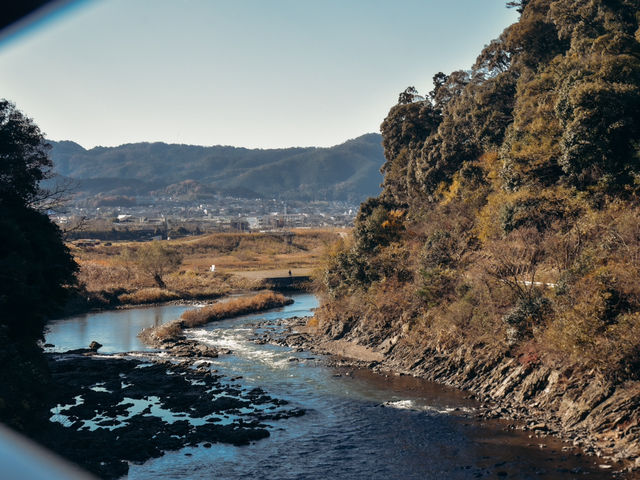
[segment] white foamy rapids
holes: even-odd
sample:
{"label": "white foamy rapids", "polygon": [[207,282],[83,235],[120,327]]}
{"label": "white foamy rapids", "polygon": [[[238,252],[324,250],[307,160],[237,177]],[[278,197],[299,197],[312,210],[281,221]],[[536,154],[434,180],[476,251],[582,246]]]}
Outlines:
{"label": "white foamy rapids", "polygon": [[[291,356],[285,352],[274,350],[264,349],[250,341],[246,340],[246,332],[250,332],[250,329],[217,330],[211,331],[200,329],[190,329],[187,334],[189,339],[197,341],[206,345],[220,349],[228,349],[237,357],[245,358],[255,362],[259,362],[273,368],[280,369],[284,369],[290,366],[288,359]],[[241,334],[244,330],[245,335]]]}
{"label": "white foamy rapids", "polygon": [[399,400],[397,401],[392,401],[384,402],[382,405],[386,407],[396,408],[397,409],[401,409],[420,410],[415,404],[412,400]]}
{"label": "white foamy rapids", "polygon": [[381,406],[400,409],[410,410],[418,412],[429,412],[441,414],[450,414],[456,411],[461,412],[468,413],[472,412],[472,409],[467,407],[437,407],[429,405],[418,405],[414,400],[405,399],[407,400],[388,401],[381,404]]}

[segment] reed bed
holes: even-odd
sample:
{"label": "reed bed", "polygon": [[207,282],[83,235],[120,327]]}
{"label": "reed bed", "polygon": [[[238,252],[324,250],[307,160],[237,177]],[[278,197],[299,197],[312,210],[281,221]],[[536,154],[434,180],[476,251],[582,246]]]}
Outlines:
{"label": "reed bed", "polygon": [[165,324],[143,330],[139,335],[144,342],[153,345],[158,345],[165,342],[177,340],[182,336],[184,328],[190,328],[236,316],[244,315],[284,306],[293,303],[292,299],[278,293],[268,291],[249,297],[242,297],[196,309],[185,311],[180,318]]}
{"label": "reed bed", "polygon": [[261,293],[250,297],[243,297],[225,302],[221,302],[201,308],[185,311],[180,318],[180,320],[184,328],[190,328],[203,325],[210,322],[216,321],[235,316],[248,314],[279,307],[293,303],[292,299],[288,298],[281,294],[269,291]]}

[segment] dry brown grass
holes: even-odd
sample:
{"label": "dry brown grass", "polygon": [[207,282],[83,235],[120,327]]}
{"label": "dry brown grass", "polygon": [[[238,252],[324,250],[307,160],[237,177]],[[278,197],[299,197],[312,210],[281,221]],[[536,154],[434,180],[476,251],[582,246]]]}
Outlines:
{"label": "dry brown grass", "polygon": [[293,300],[277,293],[269,291],[249,297],[243,297],[184,312],[180,318],[160,326],[143,330],[138,336],[145,342],[152,345],[158,345],[165,341],[176,340],[182,336],[184,328],[190,328],[232,317],[254,313],[291,304]]}
{"label": "dry brown grass", "polygon": [[279,307],[293,303],[293,300],[281,294],[273,292],[264,292],[251,297],[243,297],[225,302],[187,311],[182,314],[180,318],[184,327],[189,328],[235,316],[248,314]]}
{"label": "dry brown grass", "polygon": [[[89,296],[97,299],[117,296],[120,302],[132,304],[160,302],[177,298],[192,299],[214,298],[227,294],[233,290],[258,290],[266,287],[260,274],[251,273],[263,270],[297,270],[315,268],[319,264],[325,247],[339,238],[339,230],[322,230],[295,230],[290,244],[284,237],[270,233],[219,233],[168,241],[167,245],[179,252],[183,257],[183,263],[179,270],[163,277],[167,288],[163,293],[153,288],[157,286],[150,276],[146,276],[127,263],[122,253],[126,249],[136,250],[145,244],[136,242],[117,242],[110,245],[101,245],[87,247],[69,246],[80,267],[79,280]],[[209,271],[210,265],[216,265],[215,273]]]}
{"label": "dry brown grass", "polygon": [[182,337],[183,333],[183,329],[179,321],[173,321],[156,327],[148,328],[141,331],[137,336],[144,342],[153,346],[160,346],[163,342],[176,340]]}
{"label": "dry brown grass", "polygon": [[119,301],[124,304],[142,304],[166,302],[181,298],[181,296],[176,292],[165,289],[161,289],[156,287],[144,288],[129,294],[123,294],[118,296]]}
{"label": "dry brown grass", "polygon": [[114,291],[119,289],[134,290],[150,286],[152,284],[147,285],[143,278],[134,269],[115,263],[109,263],[103,260],[99,261],[75,257],[80,267],[78,278],[80,284],[85,286],[86,290],[89,292]]}

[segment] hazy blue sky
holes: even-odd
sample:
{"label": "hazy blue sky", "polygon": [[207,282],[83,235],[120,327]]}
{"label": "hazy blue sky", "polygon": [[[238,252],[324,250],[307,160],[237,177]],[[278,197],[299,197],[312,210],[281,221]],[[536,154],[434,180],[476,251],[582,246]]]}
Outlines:
{"label": "hazy blue sky", "polygon": [[421,93],[431,89],[431,77],[437,72],[469,68],[482,47],[518,17],[500,0],[104,0],[74,3],[22,31],[0,39],[0,96],[12,101],[39,125],[51,140],[71,139],[86,147],[144,141],[209,145],[220,144],[263,148],[312,145],[329,146],[368,132],[376,132],[399,92],[414,84]]}

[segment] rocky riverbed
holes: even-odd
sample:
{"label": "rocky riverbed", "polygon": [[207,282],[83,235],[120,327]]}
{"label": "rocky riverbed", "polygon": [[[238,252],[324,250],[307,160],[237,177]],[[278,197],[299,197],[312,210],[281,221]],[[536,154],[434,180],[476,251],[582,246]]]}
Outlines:
{"label": "rocky riverbed", "polygon": [[51,422],[36,434],[41,442],[102,478],[117,478],[127,473],[129,462],[139,463],[185,446],[201,445],[208,448],[215,442],[243,445],[268,437],[270,428],[265,422],[304,414],[304,410],[287,407],[287,402],[270,396],[260,388],[244,389],[235,383],[239,378],[225,378],[209,367],[208,359],[222,353],[185,339],[168,346],[163,353],[100,355],[93,351],[47,355],[55,389],[51,394]]}

